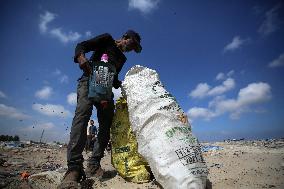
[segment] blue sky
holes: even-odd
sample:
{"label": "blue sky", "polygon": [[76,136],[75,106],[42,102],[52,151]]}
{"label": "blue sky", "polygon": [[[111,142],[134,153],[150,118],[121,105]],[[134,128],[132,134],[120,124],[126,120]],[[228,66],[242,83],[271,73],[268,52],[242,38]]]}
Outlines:
{"label": "blue sky", "polygon": [[[126,72],[133,66],[138,64],[157,70],[166,89],[175,96],[179,104],[188,115],[193,127],[193,132],[201,141],[210,140],[221,140],[229,138],[275,138],[284,137],[284,29],[284,2],[279,0],[261,1],[189,1],[143,0],[95,1],[49,1],[37,0],[15,1],[1,1],[0,22],[0,51],[1,55],[0,84],[0,134],[18,135],[23,139],[39,140],[41,132],[45,128],[44,141],[68,141],[70,129],[75,108],[77,80],[81,74],[81,70],[73,62],[74,50],[77,43],[108,31],[116,40],[128,29],[133,29],[141,34],[143,50],[141,54],[127,53],[128,59],[119,76],[122,81]],[[92,118],[96,119],[95,110]],[[115,94],[120,94],[116,89]]]}

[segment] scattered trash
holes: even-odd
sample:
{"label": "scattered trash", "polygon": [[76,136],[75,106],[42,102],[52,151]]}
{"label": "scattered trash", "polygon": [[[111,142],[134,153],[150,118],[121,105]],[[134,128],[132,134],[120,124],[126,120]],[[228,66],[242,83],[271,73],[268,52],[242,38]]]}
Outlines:
{"label": "scattered trash", "polygon": [[210,167],[215,167],[219,168],[223,167],[223,164],[215,163],[209,166]]}
{"label": "scattered trash", "polygon": [[201,146],[201,151],[204,152],[214,151],[223,150],[224,148],[220,146],[206,145],[205,146]]}
{"label": "scattered trash", "polygon": [[60,164],[47,162],[48,163],[44,163],[41,167],[42,170],[45,171],[54,171],[62,167],[61,166]]}
{"label": "scattered trash", "polygon": [[25,171],[21,173],[21,180],[27,180],[30,175],[27,171]]}
{"label": "scattered trash", "polygon": [[5,149],[6,148],[10,149],[13,148],[23,148],[24,146],[25,145],[18,141],[11,141],[9,142],[4,142]]}

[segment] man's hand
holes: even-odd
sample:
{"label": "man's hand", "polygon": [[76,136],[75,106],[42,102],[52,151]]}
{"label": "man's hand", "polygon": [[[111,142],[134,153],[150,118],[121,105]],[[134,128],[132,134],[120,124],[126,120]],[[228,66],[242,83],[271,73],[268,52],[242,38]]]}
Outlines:
{"label": "man's hand", "polygon": [[84,74],[85,72],[88,76],[92,74],[92,69],[90,65],[89,61],[87,61],[83,63],[79,63],[80,70],[81,68],[84,72]]}
{"label": "man's hand", "polygon": [[82,69],[87,75],[91,75],[92,73],[92,69],[90,65],[88,60],[87,59],[84,54],[81,54],[77,57],[77,61],[78,59],[80,69]]}
{"label": "man's hand", "polygon": [[84,54],[82,53],[77,57],[77,61],[81,64],[87,61],[88,61]]}

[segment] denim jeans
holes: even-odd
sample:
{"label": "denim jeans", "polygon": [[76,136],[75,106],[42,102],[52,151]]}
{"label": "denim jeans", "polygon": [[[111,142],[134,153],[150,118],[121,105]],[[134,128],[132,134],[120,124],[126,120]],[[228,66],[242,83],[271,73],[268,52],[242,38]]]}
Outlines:
{"label": "denim jeans", "polygon": [[82,153],[84,149],[86,143],[87,137],[87,126],[89,121],[92,114],[93,106],[95,106],[97,110],[97,116],[99,124],[99,130],[97,138],[95,142],[91,158],[89,160],[89,165],[94,166],[100,166],[100,161],[104,154],[104,151],[109,141],[110,137],[110,129],[114,113],[114,104],[113,100],[110,100],[105,108],[99,103],[95,102],[88,98],[88,77],[84,77],[79,80],[77,88],[77,105],[74,118],[73,119],[71,130],[69,143],[67,149],[67,161],[68,169],[82,169],[84,159]]}

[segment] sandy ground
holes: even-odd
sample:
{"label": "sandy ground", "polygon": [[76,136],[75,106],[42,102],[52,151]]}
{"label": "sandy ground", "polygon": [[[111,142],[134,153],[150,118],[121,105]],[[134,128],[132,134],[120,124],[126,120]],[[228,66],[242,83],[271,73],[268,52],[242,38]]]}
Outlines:
{"label": "sandy ground", "polygon": [[[239,142],[226,142],[210,143],[210,145],[215,145],[223,147],[223,149],[203,153],[209,169],[209,178],[214,189],[252,189],[271,188],[284,189],[284,140],[272,145],[266,145],[262,142],[255,143]],[[57,148],[33,146],[17,149],[12,149],[0,148],[0,160],[7,161],[0,166],[0,188],[29,188],[26,182],[20,180],[19,173],[26,171],[30,174],[38,173],[55,165],[58,167],[63,166],[59,169],[63,172],[66,167],[66,148]],[[122,189],[120,188],[135,189],[157,189],[161,188],[152,181],[148,183],[139,184],[128,182],[118,175],[108,180],[101,182],[96,181],[92,188]],[[114,170],[110,162],[111,154],[107,152],[102,162],[103,169],[111,171]],[[84,153],[86,159],[90,154]]]}
{"label": "sandy ground", "polygon": [[239,188],[248,189],[273,188],[284,189],[284,148],[269,148],[262,146],[247,146],[240,144],[231,145],[224,143],[218,143],[214,145],[218,145],[221,146],[225,149],[216,152],[204,154],[210,172],[209,177],[210,181],[212,182],[213,188],[220,189],[241,189]]}

